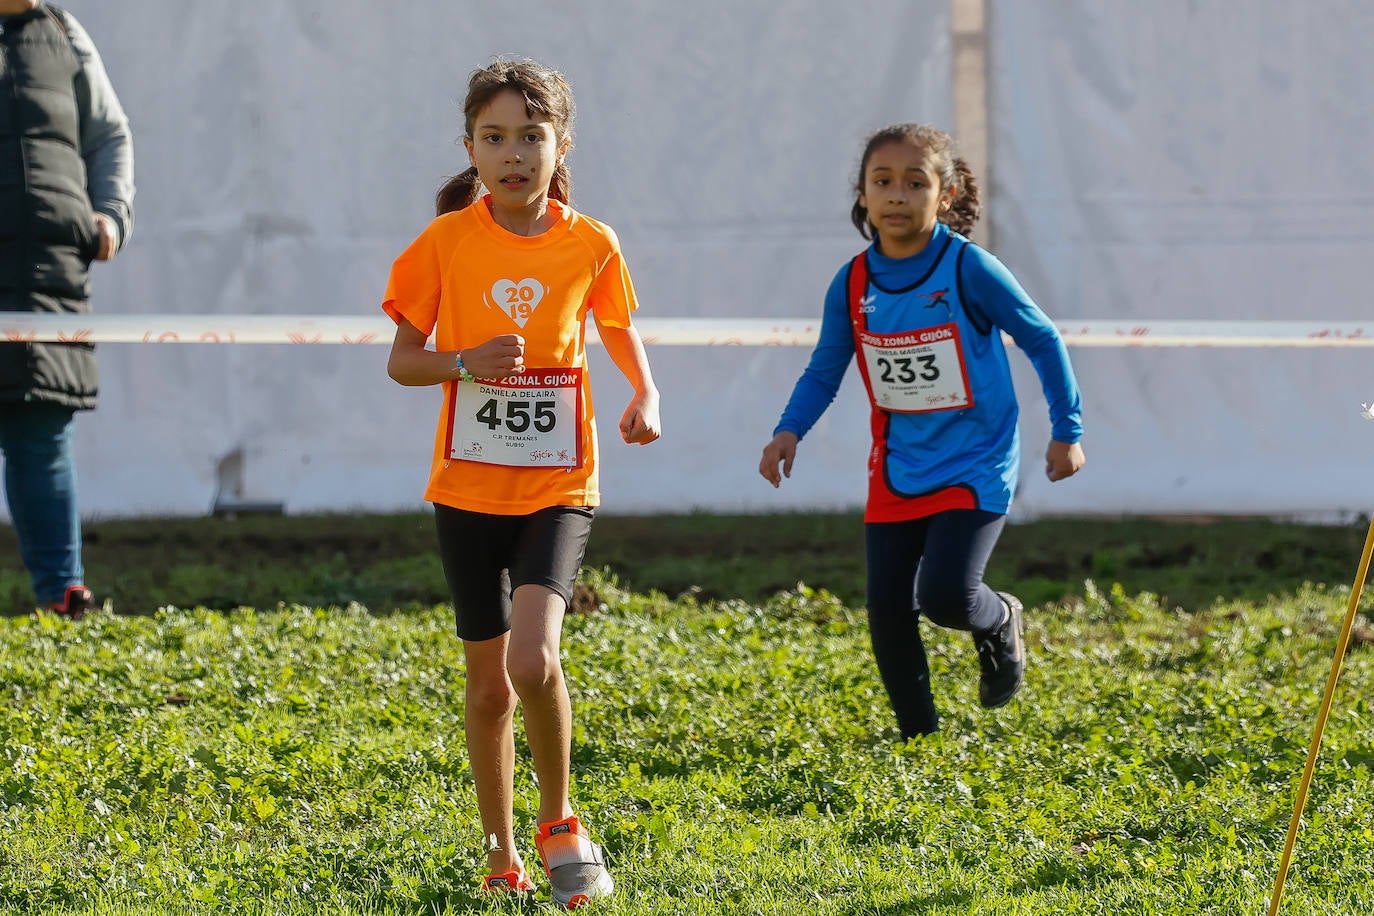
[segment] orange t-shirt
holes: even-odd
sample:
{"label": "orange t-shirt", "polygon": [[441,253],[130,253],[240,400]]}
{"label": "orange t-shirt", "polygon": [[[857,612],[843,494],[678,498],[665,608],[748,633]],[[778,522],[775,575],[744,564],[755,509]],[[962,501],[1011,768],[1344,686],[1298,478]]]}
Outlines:
{"label": "orange t-shirt", "polygon": [[471,206],[436,218],[393,264],[382,308],[395,321],[405,320],[425,334],[433,333],[438,351],[464,350],[506,333],[524,336],[526,374],[507,377],[516,386],[495,388],[488,382],[446,382],[425,500],[457,508],[493,514],[522,515],[553,506],[595,506],[599,504],[596,427],[586,368],[585,323],[589,310],[608,327],[628,328],[638,303],[613,230],[550,198],[555,224],[541,235],[526,237],[511,233],[494,222],[487,197]]}

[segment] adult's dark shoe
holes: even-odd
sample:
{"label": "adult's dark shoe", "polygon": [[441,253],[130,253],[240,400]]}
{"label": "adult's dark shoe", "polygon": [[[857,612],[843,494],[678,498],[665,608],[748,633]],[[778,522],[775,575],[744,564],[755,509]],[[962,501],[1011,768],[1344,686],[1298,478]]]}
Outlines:
{"label": "adult's dark shoe", "polygon": [[1010,593],[996,592],[1007,609],[1007,614],[1002,624],[992,630],[975,634],[974,639],[981,666],[979,695],[982,706],[990,709],[1005,705],[1019,690],[1024,680],[1025,658],[1023,634],[1023,609],[1019,600]]}
{"label": "adult's dark shoe", "polygon": [[65,592],[63,601],[50,606],[50,610],[58,614],[73,620],[81,620],[85,614],[96,606],[91,590],[82,584],[68,586]]}

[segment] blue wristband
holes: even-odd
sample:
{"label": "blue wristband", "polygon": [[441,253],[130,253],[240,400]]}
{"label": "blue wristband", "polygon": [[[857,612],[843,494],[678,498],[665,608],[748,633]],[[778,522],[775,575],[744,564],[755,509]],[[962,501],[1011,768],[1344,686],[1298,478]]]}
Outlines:
{"label": "blue wristband", "polygon": [[471,382],[475,380],[475,376],[468,370],[465,367],[462,359],[461,350],[456,352],[454,366],[459,375],[459,378],[463,381]]}

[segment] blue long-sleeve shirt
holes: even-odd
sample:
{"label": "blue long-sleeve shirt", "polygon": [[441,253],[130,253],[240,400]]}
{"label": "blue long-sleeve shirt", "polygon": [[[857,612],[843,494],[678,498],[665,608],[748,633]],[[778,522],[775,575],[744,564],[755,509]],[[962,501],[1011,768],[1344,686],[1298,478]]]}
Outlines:
{"label": "blue long-sleeve shirt", "polygon": [[[930,243],[912,258],[889,259],[872,246],[865,252],[870,275],[867,329],[884,335],[952,325],[959,329],[960,351],[971,407],[914,413],[891,413],[875,408],[874,454],[882,457],[882,481],[899,497],[923,495],[949,487],[963,487],[975,494],[978,508],[1003,513],[1009,508],[1019,465],[1016,401],[1008,363],[998,330],[1006,332],[1027,355],[1039,376],[1049,408],[1053,439],[1073,444],[1082,436],[1081,397],[1065,347],[1057,329],[997,258],[938,223]],[[802,439],[833,400],[857,347],[848,297],[848,265],[837,273],[827,292],[819,340],[775,431],[790,431]]]}

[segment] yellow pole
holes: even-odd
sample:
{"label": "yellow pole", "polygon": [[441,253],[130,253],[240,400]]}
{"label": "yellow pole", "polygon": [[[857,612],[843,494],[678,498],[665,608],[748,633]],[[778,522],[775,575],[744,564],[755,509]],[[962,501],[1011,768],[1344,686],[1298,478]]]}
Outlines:
{"label": "yellow pole", "polygon": [[1296,799],[1295,806],[1272,895],[1268,916],[1277,916],[1293,850],[1314,771],[1316,759],[1331,706],[1342,663],[1347,650],[1357,611],[1374,551],[1374,518],[1372,518],[1330,672]]}

